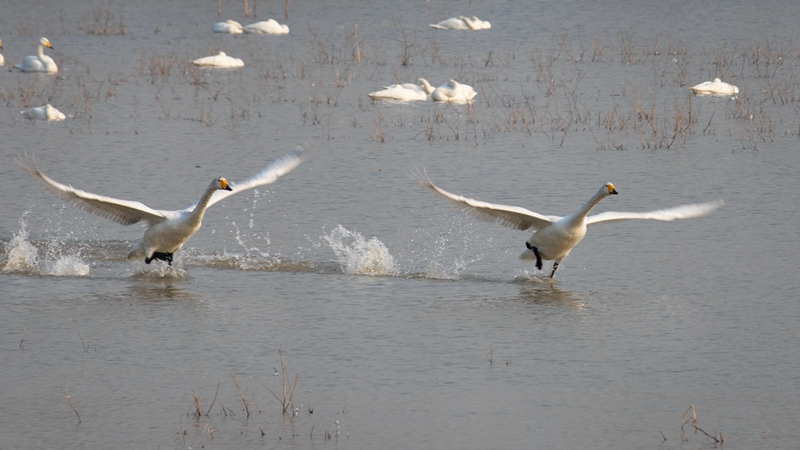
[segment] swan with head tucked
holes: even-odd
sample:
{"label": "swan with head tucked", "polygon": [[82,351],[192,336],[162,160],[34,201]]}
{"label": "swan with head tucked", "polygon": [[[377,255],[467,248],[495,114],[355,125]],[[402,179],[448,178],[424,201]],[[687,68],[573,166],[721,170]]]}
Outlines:
{"label": "swan with head tucked", "polygon": [[382,90],[367,94],[372,100],[393,100],[406,101],[427,100],[427,96],[431,94],[434,89],[425,78],[419,78],[415,84],[411,83],[388,85]]}
{"label": "swan with head tucked", "polygon": [[[0,66],[3,66],[5,61],[3,56],[4,55],[0,54]],[[4,48],[3,47],[2,44],[2,40],[0,40],[0,49]]]}
{"label": "swan with head tucked", "polygon": [[244,62],[240,59],[227,56],[226,53],[221,51],[219,54],[200,58],[193,61],[196,66],[226,68],[240,68],[244,66]]}
{"label": "swan with head tucked", "polygon": [[289,26],[282,24],[280,24],[273,19],[269,19],[266,21],[261,21],[245,26],[243,29],[245,33],[272,34],[289,34]]}
{"label": "swan with head tucked", "polygon": [[718,77],[712,81],[706,81],[690,88],[695,94],[702,95],[733,95],[738,94],[739,90],[738,87],[721,81]]}
{"label": "swan with head tucked", "polygon": [[24,72],[33,72],[56,73],[58,68],[54,60],[50,57],[44,54],[44,47],[53,48],[47,38],[41,37],[39,42],[37,55],[30,55],[25,57],[22,63],[14,65],[14,67]]}
{"label": "swan with head tucked", "polygon": [[577,211],[564,217],[544,215],[519,207],[487,203],[447,192],[433,184],[426,174],[420,182],[423,187],[437,194],[467,215],[486,222],[495,222],[507,227],[522,230],[533,230],[534,234],[524,243],[527,249],[519,257],[524,260],[535,260],[537,269],[542,270],[542,260],[554,260],[553,268],[549,278],[553,277],[559,265],[585,236],[588,225],[634,219],[669,221],[702,216],[725,204],[722,200],[698,204],[689,204],[647,212],[605,212],[593,215],[587,215],[603,198],[619,194],[612,183],[605,183],[596,194]]}
{"label": "swan with head tucked", "polygon": [[429,26],[436,29],[449,30],[476,30],[491,29],[491,24],[487,21],[483,21],[474,16],[470,18],[463,16],[459,16],[445,20],[437,24],[430,24]]}
{"label": "swan with head tucked", "polygon": [[447,102],[470,102],[477,94],[471,86],[459,83],[452,79],[444,85],[438,87],[432,92],[431,96],[434,101]]}
{"label": "swan with head tucked", "polygon": [[239,34],[243,33],[243,28],[241,24],[235,21],[231,20],[225,20],[227,21],[215,23],[212,28],[213,33],[218,33]]}
{"label": "swan with head tucked", "polygon": [[88,212],[113,220],[125,226],[143,222],[147,227],[143,237],[129,254],[128,259],[144,258],[146,263],[150,264],[152,260],[163,260],[171,265],[174,252],[178,251],[188,239],[200,229],[203,217],[207,208],[229,196],[246,190],[274,182],[281,176],[290,172],[300,164],[302,152],[298,150],[285,155],[251,177],[236,184],[232,184],[222,177],[215,178],[202,194],[198,202],[182,210],[177,211],[155,210],[139,202],[117,199],[86,192],[55,181],[43,174],[32,160],[18,161],[22,168],[58,198]]}
{"label": "swan with head tucked", "polygon": [[38,107],[34,107],[20,112],[27,118],[33,120],[60,121],[66,118],[65,114],[64,114],[50,104]]}

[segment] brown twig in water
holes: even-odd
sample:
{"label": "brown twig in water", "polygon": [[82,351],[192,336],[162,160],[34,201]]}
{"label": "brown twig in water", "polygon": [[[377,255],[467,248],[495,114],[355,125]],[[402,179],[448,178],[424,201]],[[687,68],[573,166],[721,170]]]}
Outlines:
{"label": "brown twig in water", "polygon": [[211,409],[217,398],[219,389],[221,383],[219,382],[218,381],[218,386],[211,404],[206,413],[206,417],[210,413]]}
{"label": "brown twig in water", "polygon": [[71,402],[71,399],[66,388],[63,388],[62,391],[64,394],[64,398],[75,413],[78,419],[79,423],[79,425],[82,421],[78,412]]}
{"label": "brown twig in water", "polygon": [[241,390],[239,386],[234,373],[230,373],[230,375],[233,381],[235,386],[241,397],[243,402],[247,417],[248,419],[250,415],[249,407],[248,403],[245,397],[245,393],[250,384],[251,379],[248,382],[247,386],[246,386],[244,391]]}
{"label": "brown twig in water", "polygon": [[81,335],[79,331],[76,329],[77,333],[78,332],[82,345],[84,352],[84,353],[88,353],[88,347],[84,342],[84,340]]}
{"label": "brown twig in water", "polygon": [[[709,434],[699,427],[699,421],[697,417],[694,405],[690,405],[690,407],[684,412],[683,417],[683,421],[681,429],[681,437],[684,442],[689,441],[685,436],[684,425],[688,423],[695,428],[695,435],[699,431],[713,440],[718,443],[724,442],[724,437],[723,439],[721,432],[719,439],[715,436]],[[687,414],[690,410],[692,413],[691,417],[687,418]]]}
{"label": "brown twig in water", "polygon": [[20,349],[24,349],[24,337],[25,327],[23,327],[21,339],[19,346]]}

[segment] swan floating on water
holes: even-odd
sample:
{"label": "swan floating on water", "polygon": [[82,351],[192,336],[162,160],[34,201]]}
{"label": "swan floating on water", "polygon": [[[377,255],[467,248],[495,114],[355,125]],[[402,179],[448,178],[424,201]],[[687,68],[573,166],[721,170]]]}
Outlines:
{"label": "swan floating on water", "polygon": [[269,19],[266,21],[261,21],[245,26],[243,29],[245,33],[275,34],[289,34],[289,27],[286,25],[280,24],[273,19]]}
{"label": "swan floating on water", "polygon": [[176,211],[154,210],[139,202],[122,200],[90,193],[56,182],[42,173],[33,160],[18,161],[21,167],[54,195],[62,200],[88,212],[113,220],[125,226],[142,222],[148,227],[143,237],[129,254],[128,259],[144,258],[146,264],[150,264],[152,260],[164,260],[171,266],[174,252],[178,251],[188,239],[200,229],[203,217],[207,208],[229,196],[253,188],[272,183],[280,177],[292,171],[301,163],[302,152],[298,150],[281,157],[253,176],[236,184],[232,184],[222,177],[215,178],[202,195],[198,202],[182,210]]}
{"label": "swan floating on water", "polygon": [[704,82],[690,88],[695,94],[718,95],[733,95],[738,94],[739,90],[738,87],[721,81],[719,78],[715,78],[713,82],[709,81]]}
{"label": "swan floating on water", "polygon": [[214,67],[227,68],[240,68],[244,66],[244,62],[240,59],[227,56],[226,53],[221,51],[216,55],[200,58],[193,61],[196,66]]}
{"label": "swan floating on water", "polygon": [[38,107],[34,107],[21,112],[26,118],[34,120],[61,121],[65,119],[67,116],[49,104],[46,105]]}
{"label": "swan floating on water", "polygon": [[427,96],[431,94],[434,89],[425,78],[419,78],[415,84],[411,83],[388,85],[382,90],[367,94],[372,100],[395,100],[406,101],[427,100]]}
{"label": "swan floating on water", "polygon": [[[4,55],[0,54],[0,66],[3,66],[5,61],[3,56]],[[3,47],[2,44],[2,40],[0,40],[0,49],[4,48]]]}
{"label": "swan floating on water", "polygon": [[225,20],[227,21],[215,23],[212,28],[213,32],[217,33],[240,34],[243,33],[243,28],[241,24],[235,21],[231,20]]}
{"label": "swan floating on water", "polygon": [[491,28],[490,22],[481,20],[474,16],[470,18],[463,16],[459,16],[445,20],[437,24],[430,24],[429,26],[436,29],[451,30],[482,30]]}
{"label": "swan floating on water", "polygon": [[50,57],[44,54],[44,47],[53,48],[47,38],[41,37],[39,42],[37,55],[29,55],[24,58],[22,63],[14,65],[14,67],[24,72],[33,72],[56,73],[58,68],[54,60]]}
{"label": "swan floating on water", "polygon": [[725,204],[721,199],[707,203],[683,205],[649,212],[605,212],[589,216],[587,215],[603,198],[618,194],[613,183],[607,183],[583,206],[577,211],[565,217],[544,215],[519,207],[487,203],[447,192],[433,184],[426,174],[420,182],[423,187],[437,194],[457,208],[471,217],[487,222],[495,222],[507,227],[522,230],[533,230],[534,234],[525,243],[527,249],[518,257],[523,260],[535,260],[537,269],[542,270],[542,260],[554,260],[554,265],[549,278],[553,277],[559,265],[585,236],[588,225],[632,219],[644,219],[666,221],[702,216]]}
{"label": "swan floating on water", "polygon": [[436,88],[431,94],[433,101],[448,102],[470,102],[477,94],[471,86],[459,83],[452,79],[450,81],[443,85]]}

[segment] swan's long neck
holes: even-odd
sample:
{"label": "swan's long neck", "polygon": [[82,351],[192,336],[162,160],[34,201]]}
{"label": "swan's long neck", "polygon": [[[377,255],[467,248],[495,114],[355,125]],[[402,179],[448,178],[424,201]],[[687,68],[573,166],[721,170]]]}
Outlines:
{"label": "swan's long neck", "polygon": [[433,91],[434,89],[425,78],[421,78],[419,79],[418,80],[418,85],[420,85],[427,93],[429,96]]}
{"label": "swan's long neck", "polygon": [[475,30],[476,28],[474,21],[466,17],[462,17],[462,20],[466,23],[469,28]]}
{"label": "swan's long neck", "polygon": [[44,54],[44,45],[40,43],[38,47],[38,56],[40,60],[43,58]]}
{"label": "swan's long neck", "polygon": [[189,217],[189,223],[192,225],[197,225],[201,224],[205,211],[212,196],[219,188],[219,182],[215,179],[208,187],[201,197],[196,206]]}
{"label": "swan's long neck", "polygon": [[576,220],[583,221],[589,212],[603,199],[609,195],[607,190],[605,187],[600,190],[585,204],[577,211],[570,216],[571,220]]}

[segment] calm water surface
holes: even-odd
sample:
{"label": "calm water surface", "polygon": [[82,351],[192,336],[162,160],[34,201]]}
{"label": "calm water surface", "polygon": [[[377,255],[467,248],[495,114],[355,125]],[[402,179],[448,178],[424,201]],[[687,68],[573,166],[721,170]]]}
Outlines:
{"label": "calm water surface", "polygon": [[[288,36],[213,35],[216,3],[140,1],[118,3],[5,2],[0,27],[7,68],[33,52],[40,35],[51,39],[59,76],[0,72],[0,168],[5,196],[0,197],[0,401],[0,448],[713,448],[715,441],[681,422],[693,404],[702,429],[734,449],[796,448],[800,438],[800,376],[798,280],[800,46],[793,2],[431,2],[291,2],[290,19],[284,20],[283,4],[258,2],[258,20],[272,17],[290,26]],[[156,209],[180,209],[194,202],[213,176],[241,180],[299,144],[307,149],[304,164],[275,183],[225,200],[208,211],[202,228],[177,255],[174,269],[124,259],[143,229],[118,225],[62,204],[20,170],[14,160],[27,151],[53,179],[99,194],[140,201]],[[528,234],[472,220],[418,187],[411,172],[423,168],[444,189],[475,198],[562,216],[573,211],[609,180],[621,193],[600,203],[596,211],[641,211],[722,198],[727,205],[704,218],[664,223],[618,223],[595,227],[562,265],[555,283],[517,259]],[[366,94],[393,82],[411,82],[422,75],[437,86],[454,77],[480,93],[472,105],[372,103]],[[463,13],[492,22],[488,32],[441,32],[426,26]],[[189,61],[221,50],[246,61],[244,70],[196,70]],[[717,77],[740,86],[739,98],[690,96],[690,86]],[[70,118],[52,123],[26,121],[18,111],[50,102]],[[281,354],[297,415],[282,413]],[[222,16],[246,23],[241,2],[226,2]],[[99,26],[94,14],[111,12],[106,35],[86,32]]]}

